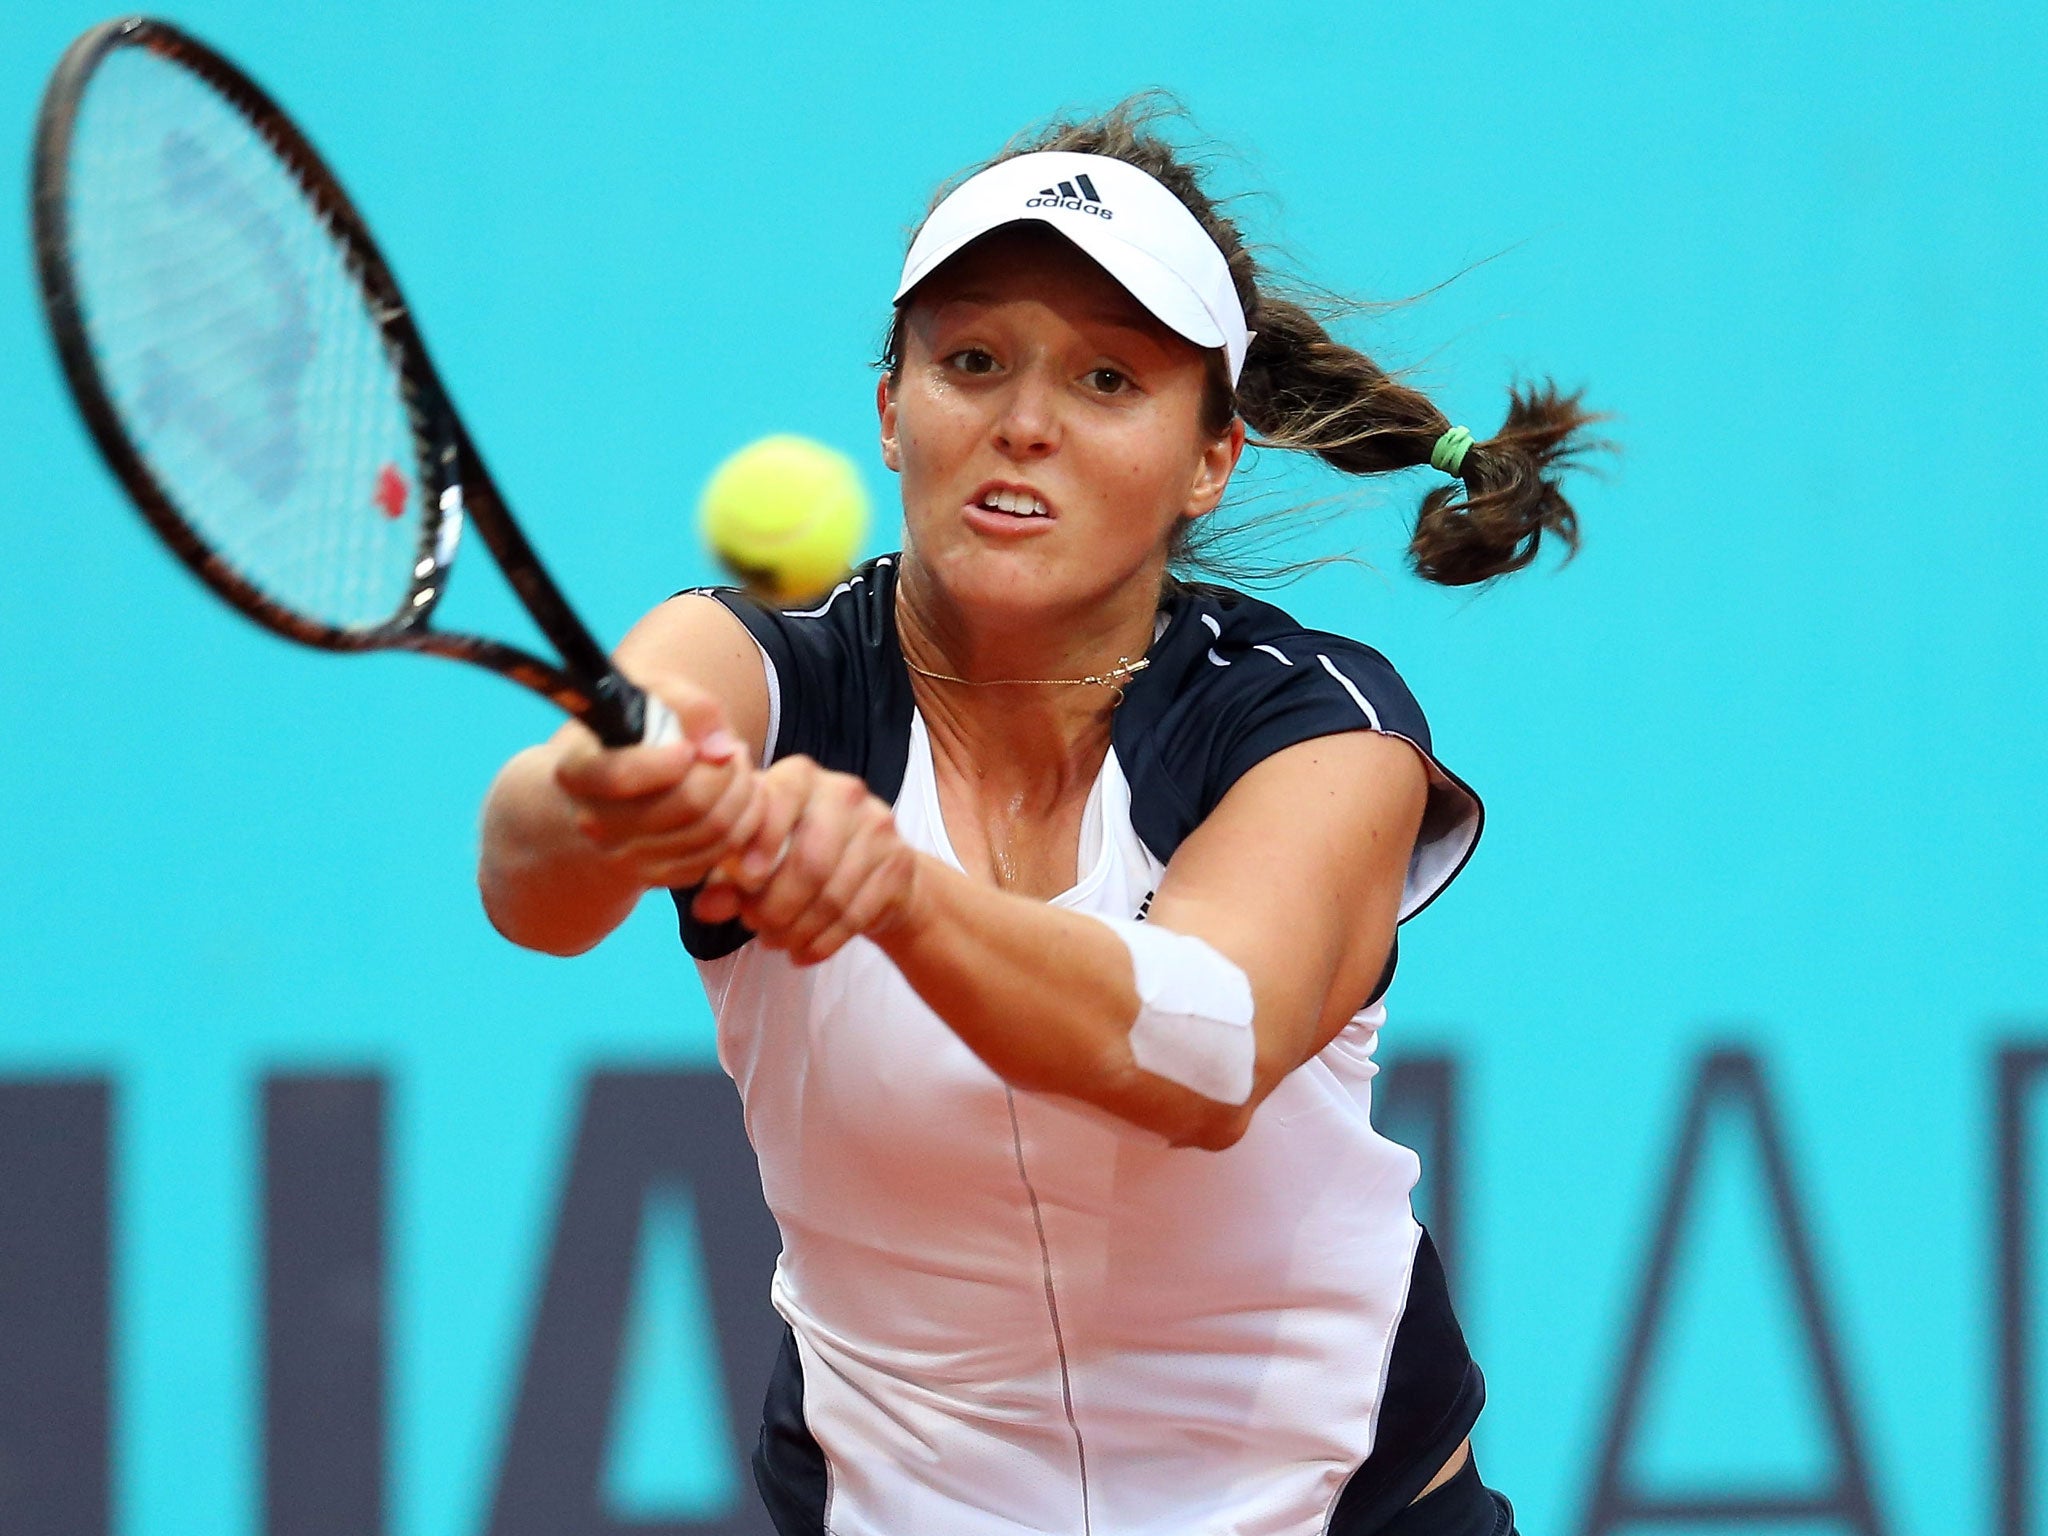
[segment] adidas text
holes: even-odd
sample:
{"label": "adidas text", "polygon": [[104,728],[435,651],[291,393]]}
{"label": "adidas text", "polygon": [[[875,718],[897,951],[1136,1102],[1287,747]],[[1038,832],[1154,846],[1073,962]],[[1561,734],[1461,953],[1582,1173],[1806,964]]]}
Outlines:
{"label": "adidas text", "polygon": [[1078,174],[1070,181],[1062,181],[1053,186],[1042,189],[1038,195],[1027,200],[1025,204],[1026,208],[1056,208],[1068,211],[1083,211],[1108,219],[1113,217],[1112,211],[1104,205],[1090,177],[1085,174]]}
{"label": "adidas text", "polygon": [[1079,198],[1064,198],[1042,195],[1028,199],[1024,205],[1028,208],[1053,208],[1090,213],[1105,219],[1113,218],[1113,212],[1099,203],[1091,203]]}

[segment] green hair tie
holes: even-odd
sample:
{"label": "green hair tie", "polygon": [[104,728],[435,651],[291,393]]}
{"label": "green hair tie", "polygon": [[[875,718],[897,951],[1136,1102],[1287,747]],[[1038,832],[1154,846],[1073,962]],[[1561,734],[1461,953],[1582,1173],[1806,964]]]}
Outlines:
{"label": "green hair tie", "polygon": [[1474,436],[1465,426],[1453,426],[1444,432],[1437,440],[1430,453],[1430,464],[1436,469],[1454,477],[1459,476],[1467,453],[1474,443]]}

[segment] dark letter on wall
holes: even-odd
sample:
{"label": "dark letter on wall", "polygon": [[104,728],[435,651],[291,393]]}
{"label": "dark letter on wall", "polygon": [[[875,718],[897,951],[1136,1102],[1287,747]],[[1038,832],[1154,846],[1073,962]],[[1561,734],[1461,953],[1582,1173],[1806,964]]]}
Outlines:
{"label": "dark letter on wall", "polygon": [[1374,1125],[1386,1136],[1420,1153],[1422,1172],[1415,1199],[1418,1218],[1427,1227],[1455,1292],[1460,1274],[1461,1242],[1461,1127],[1457,1057],[1447,1054],[1396,1056],[1383,1067],[1373,1108]]}
{"label": "dark letter on wall", "polygon": [[1996,1058],[1994,1097],[1998,1327],[1998,1536],[2028,1536],[2032,1491],[2032,1410],[2030,1359],[2032,1343],[2031,1266],[2033,1184],[2029,1173],[2026,1103],[2035,1080],[2048,1076],[2048,1044],[2003,1047]]}
{"label": "dark letter on wall", "polygon": [[[488,1528],[490,1536],[762,1536],[771,1529],[753,1489],[748,1459],[758,1428],[758,1415],[782,1326],[766,1299],[780,1236],[760,1197],[758,1175],[732,1084],[721,1073],[597,1072],[589,1080]],[[734,1480],[746,1492],[736,1510],[714,1521],[623,1522],[604,1508],[601,1480],[649,1189],[679,1185],[691,1193],[723,1357],[721,1378],[730,1412]]]}
{"label": "dark letter on wall", "polygon": [[276,1076],[263,1087],[263,1273],[264,1515],[266,1536],[377,1536],[385,1529],[384,1160],[384,1084],[377,1076]]}
{"label": "dark letter on wall", "polygon": [[[1585,1536],[1597,1536],[1645,1524],[1713,1523],[1720,1527],[1824,1520],[1866,1536],[1883,1536],[1884,1529],[1872,1492],[1832,1332],[1822,1302],[1812,1257],[1779,1128],[1759,1063],[1751,1052],[1726,1048],[1704,1059],[1687,1108],[1600,1453],[1595,1489],[1583,1530]],[[1761,1156],[1771,1216],[1796,1298],[1799,1319],[1835,1459],[1834,1484],[1820,1493],[1697,1492],[1681,1497],[1651,1495],[1639,1487],[1628,1462],[1639,1421],[1642,1388],[1671,1290],[1675,1256],[1692,1208],[1710,1116],[1721,1101],[1748,1117]]]}
{"label": "dark letter on wall", "polygon": [[0,1081],[0,1531],[53,1536],[107,1536],[109,1505],[109,1085],[98,1079]]}

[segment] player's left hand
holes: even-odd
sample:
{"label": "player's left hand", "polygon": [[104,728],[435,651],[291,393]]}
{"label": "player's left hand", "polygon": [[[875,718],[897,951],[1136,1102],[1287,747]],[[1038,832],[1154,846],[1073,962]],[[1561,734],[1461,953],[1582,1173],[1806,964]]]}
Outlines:
{"label": "player's left hand", "polygon": [[792,755],[756,775],[753,789],[760,798],[759,821],[749,842],[730,851],[693,903],[693,914],[707,923],[739,917],[768,947],[784,951],[799,965],[813,965],[831,956],[855,935],[887,927],[906,907],[915,877],[917,854],[898,836],[892,811],[855,776],[826,770],[809,758]]}

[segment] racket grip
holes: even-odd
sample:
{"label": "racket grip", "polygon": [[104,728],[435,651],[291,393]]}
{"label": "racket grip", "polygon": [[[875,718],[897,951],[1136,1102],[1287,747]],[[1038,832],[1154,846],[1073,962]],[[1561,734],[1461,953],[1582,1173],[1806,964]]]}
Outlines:
{"label": "racket grip", "polygon": [[680,740],[683,734],[677,715],[657,696],[648,692],[644,697],[641,744],[657,746]]}
{"label": "racket grip", "polygon": [[679,720],[667,704],[614,672],[597,685],[587,705],[571,707],[609,748],[638,745],[660,745],[682,739],[683,733]]}

